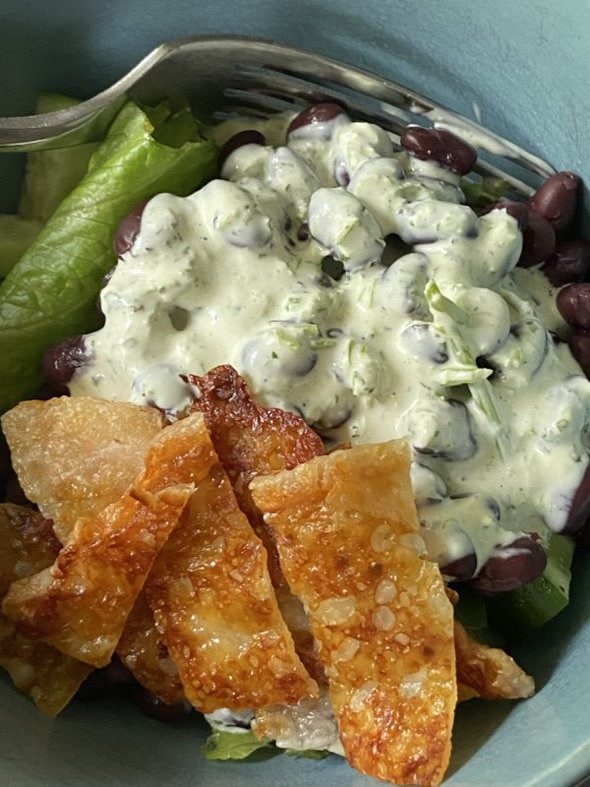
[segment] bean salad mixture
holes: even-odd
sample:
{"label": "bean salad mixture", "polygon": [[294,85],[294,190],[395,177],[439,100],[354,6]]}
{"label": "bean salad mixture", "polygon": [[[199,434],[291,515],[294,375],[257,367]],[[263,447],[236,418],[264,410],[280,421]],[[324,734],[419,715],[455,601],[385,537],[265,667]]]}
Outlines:
{"label": "bean salad mixture", "polygon": [[572,532],[582,527],[587,505],[574,498],[586,472],[590,385],[584,373],[588,366],[588,243],[570,236],[579,179],[569,171],[552,176],[526,203],[503,199],[476,211],[466,203],[461,186],[477,157],[475,149],[447,130],[407,126],[397,151],[389,135],[375,125],[353,121],[338,104],[318,104],[292,118],[279,145],[267,145],[263,130],[245,129],[230,137],[223,145],[221,175],[185,199],[162,193],[132,212],[119,227],[114,243],[120,260],[101,293],[104,327],[51,350],[44,361],[49,382],[68,385],[70,392],[156,405],[174,417],[191,400],[191,388],[182,376],[228,362],[243,373],[262,402],[300,413],[331,446],[346,442],[376,442],[408,433],[414,449],[413,484],[429,552],[448,576],[487,592],[510,591],[542,575],[552,533]]}
{"label": "bean salad mixture", "polygon": [[[371,123],[357,121],[339,104],[325,102],[267,121],[229,121],[206,131],[205,142],[190,126],[178,163],[165,162],[151,180],[146,162],[169,155],[162,146],[145,154],[128,153],[134,135],[142,139],[144,119],[129,114],[106,148],[88,151],[89,173],[49,219],[36,249],[73,249],[63,270],[59,257],[45,268],[26,252],[0,287],[0,319],[5,319],[7,341],[0,335],[0,363],[7,380],[0,406],[4,411],[26,397],[90,397],[156,408],[170,425],[183,419],[200,396],[193,379],[228,364],[242,376],[258,405],[296,413],[314,430],[326,450],[408,438],[411,455],[411,482],[427,558],[438,564],[450,596],[459,591],[457,618],[494,638],[493,626],[532,628],[548,622],[568,604],[571,560],[577,543],[590,544],[590,245],[578,232],[580,181],[574,172],[555,172],[526,200],[515,198],[506,182],[473,174],[479,151],[468,141],[442,125],[406,127],[400,139]],[[165,703],[139,685],[117,658],[85,680],[77,696],[88,699],[121,685],[150,715],[173,720],[191,709],[187,702]],[[340,752],[339,734],[324,695],[297,746]],[[139,180],[122,198],[102,198],[102,188],[124,192],[120,185],[100,181],[100,166],[111,156]],[[254,713],[225,707],[207,716],[214,732],[249,732]],[[4,445],[2,474],[6,502],[27,505]],[[81,276],[81,261],[91,256],[84,232],[95,233],[100,265]],[[485,624],[471,625],[462,599],[475,599],[476,619],[484,608]],[[177,135],[187,118],[172,114],[163,138]],[[85,217],[83,188],[100,207]],[[46,310],[47,323],[28,319],[38,309]],[[311,742],[319,728],[328,730],[321,746]],[[69,218],[79,204],[82,224]]]}

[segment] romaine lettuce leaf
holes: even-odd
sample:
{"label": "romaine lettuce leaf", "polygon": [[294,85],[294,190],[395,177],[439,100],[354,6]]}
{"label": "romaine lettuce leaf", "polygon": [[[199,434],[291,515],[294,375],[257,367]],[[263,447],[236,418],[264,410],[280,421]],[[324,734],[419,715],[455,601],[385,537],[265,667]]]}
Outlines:
{"label": "romaine lettuce leaf", "polygon": [[152,125],[143,111],[131,101],[117,115],[106,138],[92,157],[87,175],[59,206],[37,238],[0,286],[0,411],[7,409],[21,399],[34,393],[41,380],[40,364],[44,351],[50,346],[72,335],[93,330],[99,325],[95,302],[103,277],[116,262],[111,243],[118,223],[141,200],[165,190],[185,196],[214,174],[218,150],[212,141],[187,141],[176,149],[154,139]]}
{"label": "romaine lettuce leaf", "polygon": [[26,250],[33,242],[39,233],[43,225],[40,221],[24,218],[20,216],[3,214],[0,218],[0,278],[5,277],[14,266]]}
{"label": "romaine lettuce leaf", "polygon": [[284,752],[289,756],[306,759],[317,760],[321,760],[331,755],[330,752],[325,750],[305,749],[301,750],[297,749],[285,749]]}
{"label": "romaine lettuce leaf", "polygon": [[215,731],[209,736],[203,745],[202,752],[207,759],[214,760],[240,760],[246,758],[259,749],[271,747],[269,743],[258,739],[251,730],[242,730],[233,732]]}

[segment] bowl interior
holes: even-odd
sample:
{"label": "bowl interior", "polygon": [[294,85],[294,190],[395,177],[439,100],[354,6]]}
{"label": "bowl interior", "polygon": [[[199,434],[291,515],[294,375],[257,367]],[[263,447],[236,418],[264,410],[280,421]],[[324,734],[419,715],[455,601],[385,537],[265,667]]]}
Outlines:
{"label": "bowl interior", "polygon": [[[586,33],[590,28],[590,6],[567,0],[557,4],[542,0],[497,0],[493,5],[461,0],[423,0],[418,4],[410,0],[366,0],[362,5],[342,0],[287,2],[280,0],[255,0],[238,4],[224,0],[185,1],[117,0],[66,0],[48,5],[40,0],[3,0],[0,30],[0,113],[21,114],[31,111],[39,88],[86,97],[109,85],[161,41],[191,34],[236,33],[270,38],[321,53],[396,79],[470,117],[480,112],[483,124],[550,161],[557,169],[573,169],[590,182],[590,158],[585,158],[584,133],[590,125],[590,103],[587,99],[590,65]],[[1,677],[0,682],[0,769],[5,784],[118,784],[223,785],[305,785],[354,787],[370,783],[333,756],[319,763],[284,756],[244,763],[209,763],[201,758],[198,747],[205,730],[197,720],[168,726],[145,718],[123,700],[105,700],[91,704],[73,703],[55,722],[45,719]],[[520,661],[536,676],[540,691],[529,701],[508,705],[472,702],[459,709],[454,752],[448,783],[452,785],[534,785],[565,787],[590,772],[590,687],[584,662],[590,649],[590,558],[579,554],[570,608],[544,630],[521,640],[516,649]],[[3,154],[0,158],[0,213],[14,210],[23,158]]]}

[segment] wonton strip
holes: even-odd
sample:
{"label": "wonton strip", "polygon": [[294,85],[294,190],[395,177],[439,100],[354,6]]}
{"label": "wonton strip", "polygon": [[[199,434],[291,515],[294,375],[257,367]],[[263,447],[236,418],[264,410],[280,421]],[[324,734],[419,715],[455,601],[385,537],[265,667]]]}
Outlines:
{"label": "wonton strip", "polygon": [[[71,699],[92,668],[43,643],[26,637],[18,632],[12,622],[0,614],[0,664],[10,675],[16,687],[32,699],[40,710],[48,716],[56,716]],[[0,598],[5,594],[12,581],[25,575],[44,569],[54,561],[60,547],[53,533],[51,522],[35,511],[9,504],[0,506]]]}
{"label": "wonton strip", "polygon": [[236,709],[259,708],[272,703],[293,703],[304,697],[317,696],[317,686],[307,673],[295,652],[292,638],[280,614],[268,571],[264,547],[238,505],[229,480],[215,452],[204,423],[199,439],[208,472],[197,487],[177,526],[156,561],[146,584],[145,591],[158,627],[178,668],[187,699],[200,711],[209,712],[225,707]]}
{"label": "wonton strip", "polygon": [[96,667],[105,666],[110,661],[130,612],[158,553],[174,527],[194,488],[208,473],[208,455],[199,439],[203,426],[203,415],[197,414],[164,429],[153,441],[146,454],[144,471],[125,495],[94,518],[83,518],[77,522],[67,546],[63,548],[51,567],[33,576],[13,583],[3,602],[3,611],[23,633],[39,638],[70,655]]}
{"label": "wonton strip", "polygon": [[232,366],[222,365],[213,369],[203,376],[188,376],[188,380],[199,392],[199,398],[191,405],[190,410],[203,411],[215,450],[232,483],[240,508],[244,511],[268,551],[271,576],[276,587],[284,584],[274,546],[264,525],[260,513],[254,505],[248,487],[250,480],[257,475],[270,474],[289,469],[325,452],[322,441],[300,416],[277,408],[261,407],[252,398],[244,380]]}
{"label": "wonton strip", "polygon": [[464,687],[463,698],[480,697],[487,700],[506,699],[520,699],[532,696],[535,689],[534,679],[530,676],[503,650],[486,645],[471,638],[465,628],[456,620],[454,630],[457,666],[457,679]]}
{"label": "wonton strip", "polygon": [[127,620],[116,650],[118,656],[140,684],[166,704],[175,704],[185,699],[185,695],[176,664],[171,657],[161,635],[156,628],[152,611],[142,590]]}
{"label": "wonton strip", "polygon": [[77,520],[83,517],[96,516],[107,506],[120,498],[142,470],[145,453],[150,442],[162,428],[162,415],[155,409],[119,402],[111,402],[91,397],[63,397],[44,401],[28,401],[20,403],[2,417],[2,426],[11,451],[12,463],[27,498],[38,505],[44,515],[53,520],[55,531],[62,543],[66,543]]}
{"label": "wonton strip", "polygon": [[385,444],[360,446],[318,458],[287,472],[251,481],[254,502],[265,513],[265,520],[275,533],[282,569],[293,592],[301,598],[311,618],[312,630],[321,647],[319,654],[326,668],[332,702],[345,754],[350,763],[362,772],[401,784],[439,785],[448,764],[456,696],[453,612],[437,566],[419,557],[420,539],[409,474],[409,458],[406,443],[393,441]]}

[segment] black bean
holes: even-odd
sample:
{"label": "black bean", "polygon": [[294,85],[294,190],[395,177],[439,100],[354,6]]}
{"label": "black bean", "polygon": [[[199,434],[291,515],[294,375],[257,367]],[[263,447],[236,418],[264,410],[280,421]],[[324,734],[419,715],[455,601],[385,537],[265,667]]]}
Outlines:
{"label": "black bean", "polygon": [[310,233],[309,230],[309,225],[305,222],[298,227],[297,233],[297,239],[302,242],[308,241]]}
{"label": "black bean", "polygon": [[552,285],[558,287],[571,282],[582,281],[586,280],[590,274],[590,242],[579,239],[575,240],[564,241],[557,243],[555,250],[546,260],[542,270]]}
{"label": "black bean", "polygon": [[531,209],[548,220],[552,225],[556,232],[561,232],[569,227],[573,219],[577,204],[577,196],[579,181],[578,176],[571,172],[564,171],[551,175],[535,193],[529,198],[528,203]]}
{"label": "black bean", "polygon": [[528,222],[523,231],[523,243],[521,255],[518,264],[523,267],[529,267],[545,261],[548,257],[554,253],[556,245],[556,237],[554,228],[548,220],[542,216],[532,211],[529,211]]}
{"label": "black bean", "polygon": [[495,554],[490,557],[479,572],[477,576],[468,582],[471,586],[484,593],[492,594],[514,590],[530,582],[540,576],[546,567],[547,561],[546,553],[534,534],[518,536],[512,543],[496,548]]}
{"label": "black bean", "polygon": [[[436,433],[431,436],[426,445],[420,445],[414,442],[414,448],[417,453],[447,461],[464,461],[470,458],[476,453],[478,446],[471,429],[471,422],[468,410],[463,402],[456,400],[446,400],[439,398],[429,403],[428,408],[436,413],[437,420],[442,426]],[[425,412],[417,407],[413,412],[412,418],[421,419]]]}
{"label": "black bean", "polygon": [[118,226],[114,236],[113,245],[114,252],[118,258],[120,257],[132,248],[134,242],[139,232],[143,212],[148,200],[146,199],[141,202],[128,214],[122,220]]}
{"label": "black bean", "polygon": [[524,231],[528,224],[529,216],[529,211],[525,203],[504,199],[484,207],[480,215],[484,215],[496,209],[502,209],[506,211],[506,213],[516,219],[520,230]]}
{"label": "black bean", "polygon": [[350,183],[350,174],[344,161],[338,161],[334,167],[334,178],[337,184],[346,188]]}
{"label": "black bean", "polygon": [[477,565],[477,559],[475,553],[472,552],[465,556],[455,560],[441,567],[442,573],[456,581],[465,581],[472,578],[475,572]]}
{"label": "black bean", "polygon": [[330,121],[340,115],[345,114],[345,110],[341,105],[334,102],[322,102],[310,106],[303,110],[292,119],[287,130],[287,136],[297,129]]}
{"label": "black bean", "polygon": [[469,144],[449,131],[433,128],[429,129],[416,125],[410,125],[405,128],[400,138],[401,145],[410,154],[421,160],[432,160],[449,170],[459,175],[464,175],[471,171],[477,158],[477,151]]}
{"label": "black bean", "polygon": [[587,378],[590,378],[590,333],[582,331],[577,331],[569,338],[569,346],[572,354],[580,366]]}
{"label": "black bean", "polygon": [[321,262],[321,268],[322,272],[335,281],[339,281],[344,276],[345,270],[343,263],[339,260],[337,260],[330,256],[325,256]]}
{"label": "black bean", "polygon": [[243,146],[252,144],[262,146],[266,146],[266,139],[260,131],[253,129],[248,129],[239,132],[230,137],[224,144],[221,149],[219,159],[219,166],[222,166],[231,153]]}
{"label": "black bean", "polygon": [[575,533],[581,530],[582,528],[589,529],[588,524],[590,517],[590,464],[588,464],[581,481],[574,495],[565,525],[562,532],[567,533]]}
{"label": "black bean", "polygon": [[340,402],[335,400],[324,412],[318,421],[312,424],[313,428],[321,434],[326,431],[340,427],[349,420],[352,414],[352,407],[349,401]]}
{"label": "black bean", "polygon": [[579,282],[564,286],[557,294],[556,299],[556,306],[566,322],[574,328],[580,328],[586,330],[590,329],[590,282]]}
{"label": "black bean", "polygon": [[449,359],[448,347],[444,336],[434,327],[433,323],[423,322],[411,322],[402,331],[399,338],[400,346],[412,357],[426,360],[436,364],[445,364]]}
{"label": "black bean", "polygon": [[77,369],[87,364],[91,357],[85,343],[84,336],[79,335],[67,339],[59,344],[49,348],[44,354],[42,362],[42,369],[45,380],[51,387],[61,391],[71,379]]}

